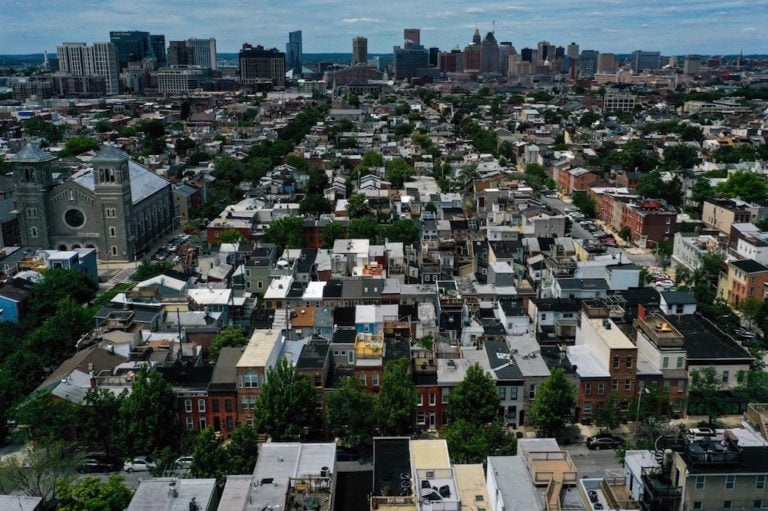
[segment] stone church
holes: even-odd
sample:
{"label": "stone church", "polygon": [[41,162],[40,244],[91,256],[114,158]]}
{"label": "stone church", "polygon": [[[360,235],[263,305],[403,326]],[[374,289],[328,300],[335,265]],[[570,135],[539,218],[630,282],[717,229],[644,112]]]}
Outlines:
{"label": "stone church", "polygon": [[50,249],[69,250],[82,247],[96,248],[101,261],[132,261],[147,251],[153,242],[172,231],[174,218],[172,187],[168,181],[130,159],[128,155],[114,146],[103,145],[85,168],[72,173],[56,166],[56,157],[33,144],[29,144],[11,158],[15,187],[15,194],[22,244]]}

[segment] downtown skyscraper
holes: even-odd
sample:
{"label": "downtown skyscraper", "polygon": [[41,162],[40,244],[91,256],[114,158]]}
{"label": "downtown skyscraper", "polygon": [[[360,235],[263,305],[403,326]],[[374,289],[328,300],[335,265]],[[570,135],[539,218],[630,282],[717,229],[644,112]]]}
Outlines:
{"label": "downtown skyscraper", "polygon": [[289,33],[289,40],[286,44],[286,72],[291,71],[295,77],[301,75],[302,71],[303,59],[302,36],[302,32],[300,31],[294,31]]}

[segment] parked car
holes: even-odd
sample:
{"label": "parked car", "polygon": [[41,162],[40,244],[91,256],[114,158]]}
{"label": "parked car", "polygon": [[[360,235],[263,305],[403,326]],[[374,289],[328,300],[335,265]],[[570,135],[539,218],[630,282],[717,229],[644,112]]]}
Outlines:
{"label": "parked car", "polygon": [[182,456],[177,459],[174,464],[176,469],[189,469],[191,465],[193,460],[193,456]]}
{"label": "parked car", "polygon": [[626,444],[623,438],[611,435],[600,436],[596,435],[587,439],[587,446],[590,450],[613,449],[622,447]]}
{"label": "parked car", "polygon": [[133,472],[148,471],[152,469],[156,468],[156,463],[147,456],[136,456],[125,462],[123,467],[125,471],[130,473]]}
{"label": "parked car", "polygon": [[119,470],[121,466],[120,460],[111,457],[99,455],[88,455],[77,465],[77,471],[81,473],[108,472]]}

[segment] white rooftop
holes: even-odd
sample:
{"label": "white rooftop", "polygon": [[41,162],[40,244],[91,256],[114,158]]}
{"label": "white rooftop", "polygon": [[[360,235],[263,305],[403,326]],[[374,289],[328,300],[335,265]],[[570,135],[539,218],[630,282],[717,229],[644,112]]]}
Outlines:
{"label": "white rooftop", "polygon": [[567,346],[567,356],[571,363],[576,366],[576,371],[579,376],[583,378],[594,377],[611,377],[608,369],[599,361],[588,347],[584,345]]}

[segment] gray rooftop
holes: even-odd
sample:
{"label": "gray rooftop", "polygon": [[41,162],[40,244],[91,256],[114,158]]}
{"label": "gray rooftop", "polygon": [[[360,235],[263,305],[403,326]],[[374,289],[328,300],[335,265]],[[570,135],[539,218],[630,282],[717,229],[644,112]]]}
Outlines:
{"label": "gray rooftop", "polygon": [[[169,182],[145,168],[137,162],[129,159],[129,175],[133,205],[137,204],[165,187],[169,186]],[[94,174],[92,169],[76,173],[73,177],[74,181],[91,191],[95,191],[95,183]]]}
{"label": "gray rooftop", "polygon": [[50,161],[54,159],[54,156],[42,149],[35,143],[28,143],[17,153],[11,157],[11,161],[29,163]]}
{"label": "gray rooftop", "polygon": [[526,464],[523,458],[519,456],[491,456],[487,458],[488,471],[494,471],[497,484],[505,505],[511,509],[530,510],[537,510],[542,508],[538,498],[537,493]]}
{"label": "gray rooftop", "polygon": [[101,163],[101,162],[105,163],[120,162],[129,159],[129,155],[113,145],[104,144],[92,158],[91,162]]}
{"label": "gray rooftop", "polygon": [[[189,511],[190,501],[194,498],[198,505],[199,510],[208,510],[215,495],[216,479],[147,478],[140,480],[139,485],[126,511]],[[172,492],[171,488],[175,488],[176,492]]]}

